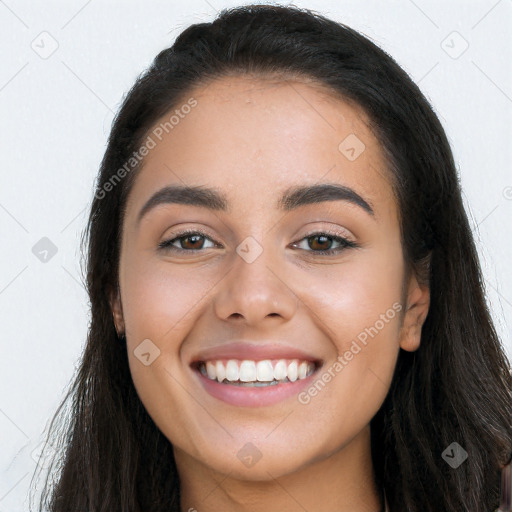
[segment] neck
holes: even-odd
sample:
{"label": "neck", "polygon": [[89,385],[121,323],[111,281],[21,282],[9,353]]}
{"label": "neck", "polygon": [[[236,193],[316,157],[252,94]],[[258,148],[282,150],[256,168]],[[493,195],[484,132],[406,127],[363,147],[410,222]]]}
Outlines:
{"label": "neck", "polygon": [[317,512],[381,512],[383,507],[381,494],[375,483],[370,448],[370,431],[368,426],[346,446],[337,451],[312,462],[288,474],[273,479],[269,468],[269,478],[263,481],[250,481],[217,472],[181,451],[175,448],[175,458],[181,482],[181,512],[216,512],[220,509],[224,512],[268,512],[268,510],[278,510],[282,512],[297,512],[297,510],[313,510]]}

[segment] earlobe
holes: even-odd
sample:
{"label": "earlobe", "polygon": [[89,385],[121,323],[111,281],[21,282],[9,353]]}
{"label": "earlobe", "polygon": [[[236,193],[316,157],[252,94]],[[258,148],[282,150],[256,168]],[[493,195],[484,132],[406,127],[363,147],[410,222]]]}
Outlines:
{"label": "earlobe", "polygon": [[413,277],[410,284],[406,309],[399,337],[399,343],[401,348],[411,352],[417,350],[420,345],[422,328],[428,314],[430,303],[430,291],[428,285],[419,285],[415,277]]}
{"label": "earlobe", "polygon": [[114,326],[119,338],[123,337],[125,332],[124,318],[122,310],[122,306],[120,296],[120,291],[118,286],[116,291],[110,293],[110,304],[113,317]]}

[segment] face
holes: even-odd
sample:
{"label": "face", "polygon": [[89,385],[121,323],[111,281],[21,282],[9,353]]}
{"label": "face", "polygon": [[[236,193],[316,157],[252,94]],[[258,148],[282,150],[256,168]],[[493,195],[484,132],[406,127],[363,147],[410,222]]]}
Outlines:
{"label": "face", "polygon": [[[429,298],[413,277],[406,280],[396,203],[380,147],[362,110],[335,98],[311,84],[229,76],[192,90],[183,103],[192,98],[197,102],[193,108],[177,108],[180,114],[163,131],[159,121],[149,134],[154,143],[129,195],[123,225],[120,264],[120,295],[112,299],[117,328],[126,332],[130,369],[139,396],[151,417],[175,448],[177,463],[201,465],[242,478],[262,480],[291,473],[346,449],[364,434],[387,394],[400,348],[416,350]],[[169,187],[192,187],[176,195]],[[167,122],[173,112],[161,119]]]}

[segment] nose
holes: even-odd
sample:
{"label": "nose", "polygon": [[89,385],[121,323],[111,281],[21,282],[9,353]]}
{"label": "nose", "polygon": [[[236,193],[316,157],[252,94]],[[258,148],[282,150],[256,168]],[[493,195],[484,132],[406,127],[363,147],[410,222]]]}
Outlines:
{"label": "nose", "polygon": [[264,249],[254,261],[250,258],[245,260],[242,252],[235,254],[233,266],[223,281],[214,301],[214,308],[217,316],[223,320],[232,321],[249,326],[255,327],[264,322],[287,321],[292,318],[297,308],[298,300],[292,289],[292,283],[288,283],[283,271],[283,267],[270,249]]}

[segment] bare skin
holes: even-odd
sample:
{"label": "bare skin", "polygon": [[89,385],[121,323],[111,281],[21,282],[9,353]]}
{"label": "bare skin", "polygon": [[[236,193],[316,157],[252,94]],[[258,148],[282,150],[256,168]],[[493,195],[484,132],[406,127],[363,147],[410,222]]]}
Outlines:
{"label": "bare skin", "polygon": [[[182,511],[215,512],[313,511],[318,512],[378,512],[381,508],[381,490],[375,486],[370,448],[370,421],[380,407],[389,389],[399,350],[415,351],[419,346],[422,326],[429,308],[429,290],[405,274],[397,207],[381,149],[362,110],[334,98],[311,84],[294,81],[264,80],[246,76],[220,79],[189,92],[198,103],[149,153],[129,196],[123,226],[120,268],[120,294],[111,298],[117,329],[126,333],[131,373],[139,396],[158,427],[173,444],[181,483]],[[319,391],[288,397],[278,403],[259,407],[234,406],[207,393],[190,365],[192,357],[202,350],[235,340],[256,344],[275,343],[301,348],[321,360],[314,381],[330,371],[331,378]],[[138,220],[140,209],[156,191],[169,185],[210,186],[226,196],[230,209],[218,212],[196,205],[158,204]],[[289,187],[325,183],[348,186],[368,202],[374,214],[347,200],[324,200],[285,212],[275,205]],[[133,351],[147,338],[161,353],[150,365],[143,365]],[[263,249],[250,264],[235,250],[249,236]],[[246,444],[262,456],[254,465],[243,464],[239,452]],[[355,355],[352,342],[372,325],[377,331]],[[365,146],[354,151],[339,149],[340,143],[353,133]],[[334,238],[322,238],[322,233],[354,242],[358,247],[344,247]],[[183,249],[180,253],[157,247],[164,240],[174,240],[172,247]],[[186,227],[203,232],[203,239],[180,234]],[[341,356],[345,362],[341,370],[335,365]],[[318,251],[331,249],[339,251],[326,255]]]}

